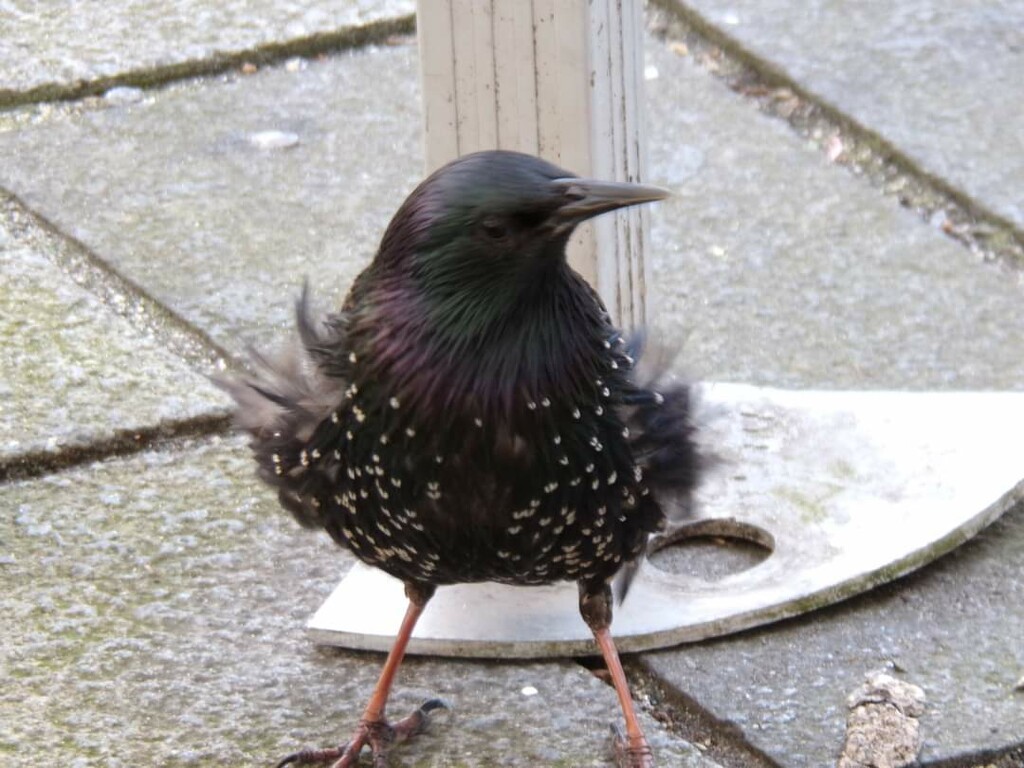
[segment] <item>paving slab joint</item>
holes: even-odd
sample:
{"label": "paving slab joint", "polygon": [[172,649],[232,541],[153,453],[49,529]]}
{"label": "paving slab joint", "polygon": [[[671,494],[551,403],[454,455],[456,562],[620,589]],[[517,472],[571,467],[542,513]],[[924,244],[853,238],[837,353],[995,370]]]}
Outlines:
{"label": "paving slab joint", "polygon": [[415,30],[415,14],[377,20],[362,25],[345,27],[329,32],[323,32],[279,42],[269,42],[254,48],[213,54],[206,58],[145,68],[94,79],[78,81],[69,85],[50,83],[24,90],[0,88],[0,110],[42,102],[78,100],[90,96],[98,96],[115,87],[156,88],[189,78],[217,75],[247,65],[270,65],[295,57],[313,57],[385,42],[393,36],[412,34]]}
{"label": "paving slab joint", "polygon": [[1024,768],[1024,740],[1021,743],[1004,749],[996,750],[986,750],[970,755],[935,761],[927,761],[919,764],[919,768]]}
{"label": "paving slab joint", "polygon": [[39,477],[85,464],[110,458],[126,456],[148,450],[172,449],[180,446],[182,441],[227,435],[232,432],[232,415],[226,412],[216,412],[177,421],[169,421],[154,426],[116,431],[113,437],[80,445],[64,446],[54,451],[34,451],[0,459],[0,484]]}
{"label": "paving slab joint", "polygon": [[1016,268],[1024,268],[1024,232],[1007,219],[916,163],[891,142],[802,85],[774,63],[756,54],[681,0],[649,0],[649,26],[661,39],[683,41],[697,64],[726,82],[731,89],[755,103],[761,111],[785,122],[800,135],[816,144],[831,162],[866,180],[900,205],[915,211],[925,223],[940,215],[944,217],[940,231],[988,261],[997,261]]}
{"label": "paving slab joint", "polygon": [[636,700],[647,713],[664,725],[668,732],[694,745],[713,760],[728,768],[786,768],[752,745],[738,724],[720,719],[700,704],[694,696],[669,684],[658,676],[644,661],[642,656],[628,656],[622,659]]}
{"label": "paving slab joint", "polygon": [[137,283],[114,269],[90,248],[73,236],[63,231],[12,193],[0,186],[0,216],[29,236],[47,241],[46,251],[57,265],[70,279],[96,296],[112,311],[129,321],[134,327],[157,338],[171,351],[201,373],[209,375],[232,368],[240,369],[241,363],[204,331],[196,327]]}

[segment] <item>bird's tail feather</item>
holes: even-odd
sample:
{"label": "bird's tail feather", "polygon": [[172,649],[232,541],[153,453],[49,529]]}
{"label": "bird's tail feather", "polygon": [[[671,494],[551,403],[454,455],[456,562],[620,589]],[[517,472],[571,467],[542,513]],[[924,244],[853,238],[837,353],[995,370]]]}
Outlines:
{"label": "bird's tail feather", "polygon": [[[695,414],[698,406],[696,388],[687,380],[672,374],[681,344],[667,344],[661,339],[638,332],[626,347],[637,363],[633,378],[635,389],[621,415],[630,431],[632,453],[643,474],[645,483],[660,503],[666,530],[672,530],[693,516],[694,494],[705,469],[714,461],[698,444],[698,426]],[[616,576],[613,587],[616,599],[621,602],[625,597],[647,553],[642,557],[625,565]]]}
{"label": "bird's tail feather", "polygon": [[249,348],[250,371],[244,375],[215,377],[213,381],[236,401],[235,425],[250,435],[261,478],[278,489],[281,502],[304,526],[320,525],[319,514],[303,502],[303,489],[312,479],[312,473],[307,472],[308,458],[304,458],[305,449],[317,428],[341,402],[348,381],[325,370],[330,350],[336,350],[344,343],[337,338],[340,323],[334,328],[329,321],[321,330],[310,320],[308,290],[304,289],[296,307],[298,339],[286,344],[272,357]]}

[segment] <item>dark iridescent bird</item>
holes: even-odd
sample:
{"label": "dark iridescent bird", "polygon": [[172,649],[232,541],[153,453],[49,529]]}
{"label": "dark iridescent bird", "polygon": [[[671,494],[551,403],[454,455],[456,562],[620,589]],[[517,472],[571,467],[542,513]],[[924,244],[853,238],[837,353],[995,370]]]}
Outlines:
{"label": "dark iridescent bird", "polygon": [[608,665],[627,724],[616,745],[621,763],[634,768],[653,765],[609,630],[612,616],[611,581],[643,555],[649,536],[665,526],[664,506],[684,507],[699,475],[686,385],[641,381],[636,372],[638,351],[613,326],[596,292],[566,263],[565,244],[578,223],[607,211],[664,198],[668,193],[655,187],[581,179],[537,157],[493,150],[467,156],[440,169],[418,186],[395,214],[369,267],[356,279],[341,310],[320,323],[310,320],[305,293],[298,306],[299,344],[288,361],[259,360],[255,375],[225,384],[238,402],[238,422],[250,432],[261,478],[278,489],[280,501],[305,526],[324,529],[359,559],[404,581],[410,605],[382,674],[351,740],[341,747],[295,753],[279,764],[335,761],[336,768],[355,765],[364,746],[371,746],[375,765],[384,766],[389,746],[420,732],[436,700],[394,725],[384,719],[387,698],[414,624],[438,585],[485,581],[534,586],[567,579],[579,583],[580,609]]}

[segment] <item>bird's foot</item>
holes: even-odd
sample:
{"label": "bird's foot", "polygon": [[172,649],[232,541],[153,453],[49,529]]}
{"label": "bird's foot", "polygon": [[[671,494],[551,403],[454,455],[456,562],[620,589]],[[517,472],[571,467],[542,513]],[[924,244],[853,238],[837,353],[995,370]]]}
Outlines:
{"label": "bird's foot", "polygon": [[617,768],[654,768],[655,764],[652,751],[645,738],[641,735],[636,738],[628,738],[619,727],[612,725],[612,729],[615,756]]}
{"label": "bird's foot", "polygon": [[426,729],[430,721],[431,712],[438,709],[448,709],[448,705],[440,699],[430,699],[410,715],[392,725],[384,720],[361,720],[349,742],[337,747],[321,749],[308,749],[290,754],[277,763],[276,768],[292,765],[318,765],[330,763],[331,768],[352,768],[358,764],[359,756],[365,746],[370,745],[373,761],[373,768],[386,768],[388,754],[392,747],[421,733]]}

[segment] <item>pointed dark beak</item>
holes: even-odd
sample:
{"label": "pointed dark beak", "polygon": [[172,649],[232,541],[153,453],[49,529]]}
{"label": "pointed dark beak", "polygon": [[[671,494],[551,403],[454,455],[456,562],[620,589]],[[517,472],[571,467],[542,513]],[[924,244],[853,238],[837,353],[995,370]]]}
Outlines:
{"label": "pointed dark beak", "polygon": [[551,180],[551,186],[565,201],[555,212],[552,218],[563,223],[577,223],[606,212],[621,208],[664,199],[673,194],[668,190],[660,187],[623,182],[612,182],[568,177]]}

